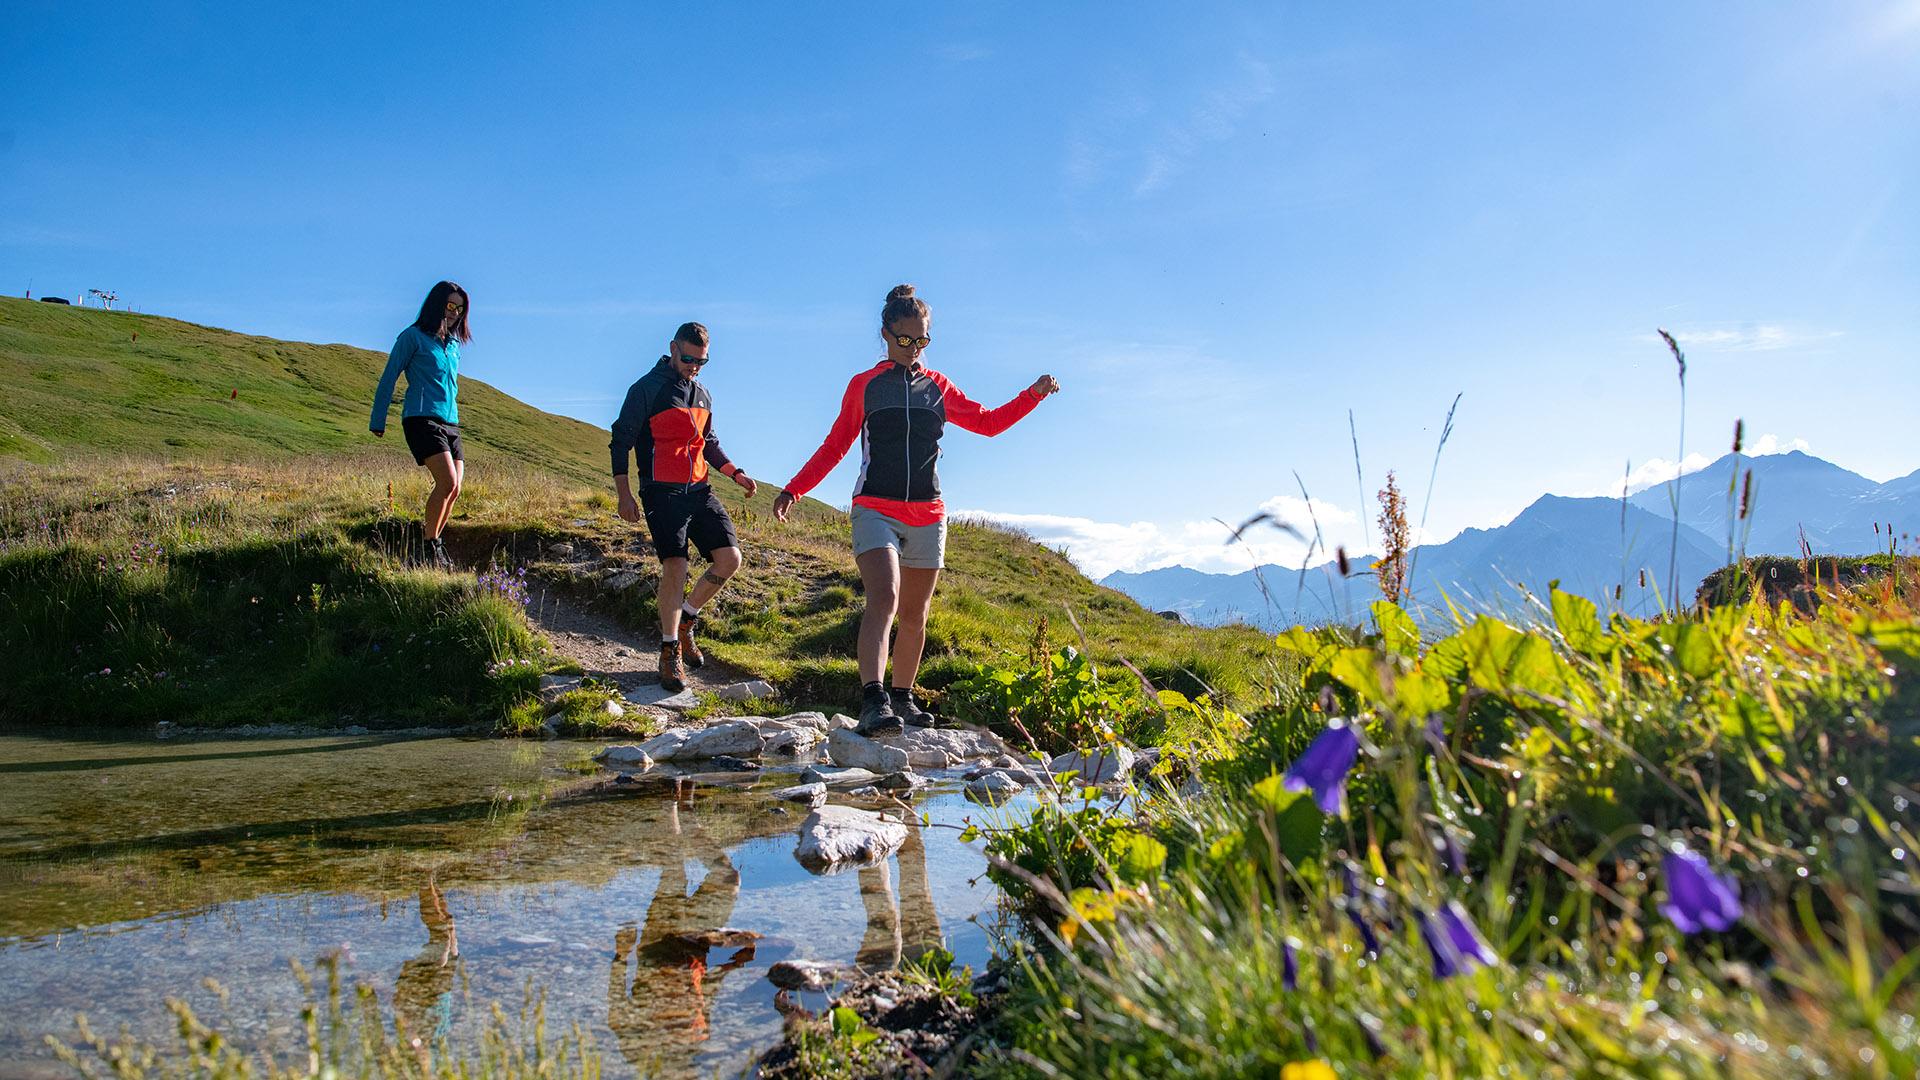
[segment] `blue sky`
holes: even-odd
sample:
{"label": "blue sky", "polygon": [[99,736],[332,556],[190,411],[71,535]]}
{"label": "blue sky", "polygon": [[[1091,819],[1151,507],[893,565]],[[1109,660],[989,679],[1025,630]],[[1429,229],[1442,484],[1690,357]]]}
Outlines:
{"label": "blue sky", "polygon": [[[0,29],[0,291],[114,289],[140,309],[263,334],[384,349],[440,276],[470,288],[476,334],[463,371],[547,409],[602,424],[683,318],[711,325],[719,429],[733,457],[762,479],[783,482],[821,439],[846,378],[878,357],[877,310],[890,285],[913,280],[935,309],[932,362],[974,397],[995,404],[1050,371],[1066,391],[995,441],[953,432],[941,470],[950,506],[1002,515],[1071,550],[1093,573],[1179,562],[1217,571],[1298,552],[1277,533],[1255,552],[1222,550],[1219,525],[1265,506],[1298,515],[1298,472],[1336,537],[1362,547],[1348,409],[1354,411],[1368,496],[1396,468],[1418,508],[1447,404],[1464,393],[1432,498],[1431,534],[1503,522],[1542,492],[1600,494],[1631,464],[1653,479],[1677,457],[1674,365],[1651,332],[1665,325],[1689,344],[1689,450],[1717,455],[1735,422],[1882,480],[1920,468],[1911,403],[1920,399],[1920,1],[1891,3],[1500,5],[576,5],[563,9],[338,5],[290,16],[250,7],[150,5],[92,18],[71,5],[13,5]],[[851,465],[816,492],[844,503]]]}

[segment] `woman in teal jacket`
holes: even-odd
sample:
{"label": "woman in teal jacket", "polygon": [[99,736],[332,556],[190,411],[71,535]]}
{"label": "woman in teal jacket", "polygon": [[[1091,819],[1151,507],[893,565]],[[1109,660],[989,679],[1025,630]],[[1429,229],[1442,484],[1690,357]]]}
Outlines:
{"label": "woman in teal jacket", "polygon": [[457,403],[457,375],[460,344],[470,341],[467,292],[456,283],[441,280],[430,291],[414,323],[400,332],[377,387],[369,427],[374,436],[383,436],[397,379],[404,372],[408,378],[402,413],[402,428],[416,463],[427,468],[435,484],[426,501],[423,529],[431,562],[444,569],[452,568],[440,537],[462,485],[464,468]]}

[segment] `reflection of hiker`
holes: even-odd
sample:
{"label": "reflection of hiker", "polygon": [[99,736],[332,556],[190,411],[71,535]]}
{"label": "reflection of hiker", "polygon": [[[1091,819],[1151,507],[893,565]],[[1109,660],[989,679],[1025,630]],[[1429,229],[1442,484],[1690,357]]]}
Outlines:
{"label": "reflection of hiker", "polygon": [[[851,506],[853,547],[867,597],[857,645],[863,690],[859,730],[865,734],[898,732],[903,721],[927,726],[933,719],[913,701],[911,690],[921,660],[930,603],[944,559],[946,529],[944,507],[935,466],[946,422],[989,437],[1007,429],[1060,387],[1052,375],[1044,375],[1006,404],[990,410],[972,401],[942,375],[919,361],[930,341],[930,310],[908,284],[889,292],[880,321],[888,358],[851,379],[827,438],[775,500],[774,514],[783,521],[794,502],[817,485],[846,455],[857,435],[862,445],[862,466]],[[893,644],[891,690],[884,688],[886,638],[897,612],[900,624]]]}
{"label": "reflection of hiker", "polygon": [[[740,875],[723,852],[717,850],[701,858],[707,874],[691,895],[686,893],[687,875],[682,857],[669,856],[640,930],[627,926],[617,931],[608,987],[608,1022],[624,1058],[642,1069],[663,1063],[660,1045],[664,1040],[682,1065],[691,1059],[698,1044],[708,1037],[710,1010],[724,975],[753,959],[753,945],[741,948],[719,967],[707,968],[708,946],[680,940],[676,935],[724,927],[730,921],[740,888]],[[629,956],[633,965],[632,983],[628,983]]]}
{"label": "reflection of hiker", "polygon": [[891,969],[903,960],[914,960],[934,948],[943,946],[942,933],[928,878],[922,833],[920,827],[909,824],[909,836],[898,852],[900,894],[896,906],[887,861],[858,869],[860,894],[866,911],[866,929],[855,962],[868,970]]}
{"label": "reflection of hiker", "polygon": [[[684,665],[697,668],[705,662],[692,634],[700,612],[741,565],[741,555],[731,518],[707,482],[710,465],[739,484],[750,499],[758,485],[728,460],[713,431],[711,395],[697,381],[698,372],[709,360],[709,334],[703,324],[689,322],[678,328],[666,354],[630,388],[612,430],[610,449],[621,518],[637,522],[642,511],[662,566],[658,595],[662,644],[659,668],[661,685],[671,693],[684,689]],[[684,601],[690,539],[710,564]],[[629,487],[628,456],[632,450],[638,463],[641,487],[637,504]]]}
{"label": "reflection of hiker", "polygon": [[404,372],[407,378],[401,426],[417,464],[427,467],[434,484],[426,503],[422,524],[431,562],[443,569],[452,568],[440,537],[463,483],[464,463],[456,398],[459,345],[468,341],[468,296],[463,288],[447,280],[433,285],[414,323],[399,334],[376,390],[370,423],[372,434],[383,437],[397,378]]}
{"label": "reflection of hiker", "polygon": [[403,963],[396,981],[395,1011],[408,1039],[418,1038],[429,1046],[446,1038],[451,1024],[452,994],[459,952],[454,922],[442,895],[431,880],[419,893],[419,916],[428,933],[428,941],[418,956]]}

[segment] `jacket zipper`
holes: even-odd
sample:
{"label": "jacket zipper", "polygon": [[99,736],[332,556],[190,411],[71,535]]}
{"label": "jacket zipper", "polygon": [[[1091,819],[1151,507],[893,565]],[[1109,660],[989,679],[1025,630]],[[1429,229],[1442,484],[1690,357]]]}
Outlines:
{"label": "jacket zipper", "polygon": [[906,465],[905,480],[905,495],[903,501],[911,502],[912,459],[911,446],[911,390],[912,368],[907,366],[903,371],[903,402],[906,408],[905,435],[903,450]]}

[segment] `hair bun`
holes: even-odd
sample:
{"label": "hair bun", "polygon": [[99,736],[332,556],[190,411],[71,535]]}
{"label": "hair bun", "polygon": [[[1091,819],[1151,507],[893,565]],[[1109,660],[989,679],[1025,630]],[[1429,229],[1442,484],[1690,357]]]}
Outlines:
{"label": "hair bun", "polygon": [[900,284],[893,288],[886,297],[888,302],[910,298],[915,295],[915,286],[911,284]]}

